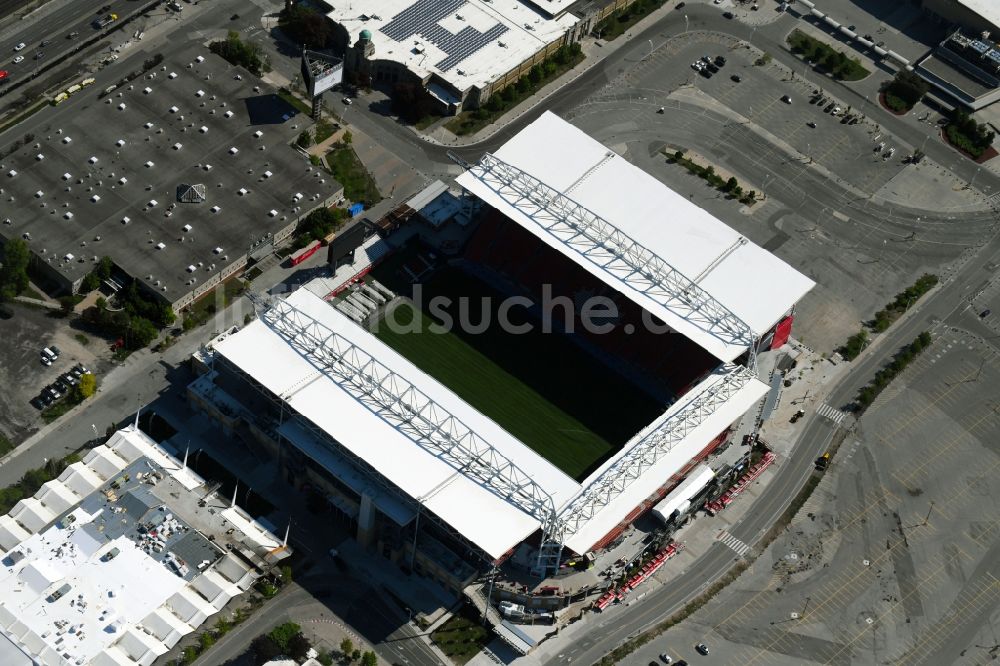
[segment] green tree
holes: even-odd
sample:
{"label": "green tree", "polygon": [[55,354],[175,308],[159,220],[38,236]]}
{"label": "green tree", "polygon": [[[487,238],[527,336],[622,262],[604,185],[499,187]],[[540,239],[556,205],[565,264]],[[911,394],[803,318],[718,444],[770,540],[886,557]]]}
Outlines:
{"label": "green tree", "polygon": [[207,631],[199,635],[199,643],[203,652],[215,644],[216,640],[214,636],[211,632]]}
{"label": "green tree", "polygon": [[30,260],[30,251],[25,241],[19,238],[15,238],[7,241],[3,246],[2,267],[0,267],[0,300],[9,300],[22,292],[27,288],[29,281],[27,270]]}
{"label": "green tree", "polygon": [[85,373],[80,378],[79,383],[76,388],[80,397],[84,399],[91,397],[96,392],[96,376],[91,373]]}
{"label": "green tree", "polygon": [[301,148],[305,149],[312,145],[313,139],[312,134],[309,129],[304,129],[298,136],[296,140],[296,144]]}
{"label": "green tree", "polygon": [[350,658],[352,662],[354,662],[359,661],[362,655],[361,651],[358,649],[356,649],[351,653]]}
{"label": "green tree", "polygon": [[88,293],[98,288],[101,283],[101,279],[96,273],[92,271],[85,276],[81,282],[80,291],[82,293]]}
{"label": "green tree", "polygon": [[733,192],[738,186],[738,180],[734,177],[730,177],[726,182],[724,188],[726,192]]}
{"label": "green tree", "polygon": [[127,331],[126,344],[131,350],[140,349],[147,346],[155,340],[159,334],[157,327],[148,319],[144,317],[135,317],[130,320]]}
{"label": "green tree", "polygon": [[281,648],[267,635],[261,635],[254,639],[251,645],[251,651],[254,653],[255,663],[262,664],[274,659],[282,654]]}
{"label": "green tree", "polygon": [[287,622],[273,628],[267,635],[283,652],[287,651],[290,642],[294,636],[301,633],[301,626],[292,622]]}
{"label": "green tree", "polygon": [[377,666],[378,662],[377,656],[375,652],[371,651],[367,651],[362,654],[361,662],[362,666]]}
{"label": "green tree", "polygon": [[353,642],[349,637],[345,637],[341,642],[339,647],[341,654],[348,658],[354,650],[354,646]]}

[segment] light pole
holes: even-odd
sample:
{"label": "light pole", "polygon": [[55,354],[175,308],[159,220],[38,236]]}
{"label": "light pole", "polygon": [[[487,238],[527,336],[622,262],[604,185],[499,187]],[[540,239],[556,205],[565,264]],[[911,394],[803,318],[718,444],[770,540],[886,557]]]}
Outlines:
{"label": "light pole", "polygon": [[684,32],[687,33],[689,28],[689,19],[688,15],[684,15],[685,24],[685,28]]}

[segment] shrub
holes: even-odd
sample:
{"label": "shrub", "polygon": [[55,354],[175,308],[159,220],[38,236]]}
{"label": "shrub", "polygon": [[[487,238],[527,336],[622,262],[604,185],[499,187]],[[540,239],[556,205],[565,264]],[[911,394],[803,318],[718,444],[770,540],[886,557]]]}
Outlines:
{"label": "shrub", "polygon": [[845,344],[839,350],[842,356],[849,361],[855,359],[868,344],[869,337],[867,331],[863,329],[856,334],[850,337]]}

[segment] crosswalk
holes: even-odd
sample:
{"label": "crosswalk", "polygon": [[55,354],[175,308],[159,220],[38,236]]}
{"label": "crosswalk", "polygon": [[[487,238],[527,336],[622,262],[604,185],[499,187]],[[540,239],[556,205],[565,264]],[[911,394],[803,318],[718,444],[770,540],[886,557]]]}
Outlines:
{"label": "crosswalk", "polygon": [[829,419],[839,425],[847,416],[845,412],[836,409],[824,403],[819,405],[816,411],[819,415]]}
{"label": "crosswalk", "polygon": [[750,548],[750,546],[726,531],[724,530],[718,534],[717,539],[725,545],[741,556],[745,554]]}

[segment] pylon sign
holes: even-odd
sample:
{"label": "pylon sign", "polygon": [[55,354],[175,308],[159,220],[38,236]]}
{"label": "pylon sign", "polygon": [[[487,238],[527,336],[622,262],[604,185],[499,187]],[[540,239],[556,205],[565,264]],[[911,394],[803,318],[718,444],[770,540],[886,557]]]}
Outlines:
{"label": "pylon sign", "polygon": [[303,49],[301,65],[301,72],[305,86],[310,97],[314,98],[331,89],[342,82],[343,76],[343,61],[337,57]]}

